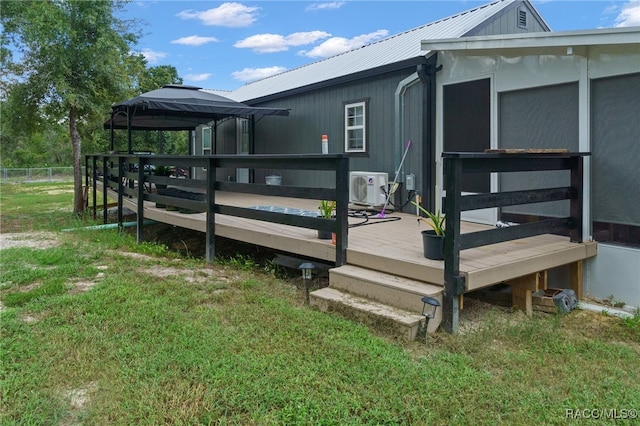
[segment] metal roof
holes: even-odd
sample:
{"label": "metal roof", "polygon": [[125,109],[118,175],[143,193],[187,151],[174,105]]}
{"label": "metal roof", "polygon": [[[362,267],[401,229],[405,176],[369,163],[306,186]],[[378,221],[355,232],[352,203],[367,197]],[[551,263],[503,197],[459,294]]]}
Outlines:
{"label": "metal roof", "polygon": [[429,39],[450,39],[464,36],[489,19],[513,4],[517,0],[500,0],[403,32],[365,46],[294,69],[244,85],[227,95],[233,99],[246,102],[335,79],[427,55],[429,51],[421,50],[421,41]]}

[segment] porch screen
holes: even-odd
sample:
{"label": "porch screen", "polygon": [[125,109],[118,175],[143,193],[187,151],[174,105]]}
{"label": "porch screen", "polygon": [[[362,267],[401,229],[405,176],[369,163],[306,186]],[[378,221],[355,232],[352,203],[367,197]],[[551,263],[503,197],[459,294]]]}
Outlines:
{"label": "porch screen", "polygon": [[640,73],[623,76],[593,80],[591,88],[591,123],[592,169],[592,217],[594,222],[624,225],[640,226]]}
{"label": "porch screen", "polygon": [[[572,152],[578,152],[579,131],[578,98],[578,83],[571,83],[499,93],[499,148],[565,148]],[[549,171],[547,172],[531,172],[501,173],[499,179],[500,191],[512,191],[567,186],[570,178],[570,171]],[[548,203],[505,207],[501,211],[507,214],[559,217],[569,216],[569,201],[565,200]],[[515,221],[524,219],[520,217]]]}

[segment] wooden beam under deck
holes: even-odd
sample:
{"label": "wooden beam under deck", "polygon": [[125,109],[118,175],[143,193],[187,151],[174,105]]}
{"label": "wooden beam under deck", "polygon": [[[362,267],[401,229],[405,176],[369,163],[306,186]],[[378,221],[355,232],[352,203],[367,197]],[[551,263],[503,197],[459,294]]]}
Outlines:
{"label": "wooden beam under deck", "polygon": [[[573,243],[566,237],[548,234],[464,250],[460,253],[460,272],[465,277],[466,291],[471,291],[524,277],[563,265],[570,265],[571,277],[570,286],[579,293],[582,283],[582,261],[596,255],[597,246],[595,242]],[[444,285],[444,262],[423,258],[421,231],[425,229],[425,225],[419,225],[414,214],[391,213],[384,218],[371,217],[367,220],[360,218],[350,218],[349,241],[347,252],[347,263],[438,285]],[[330,262],[335,261],[335,248],[330,241],[318,239],[314,230],[217,214],[215,227],[216,235],[297,255]],[[216,195],[216,203],[243,207],[258,206],[273,206],[317,210],[317,201],[219,192]],[[144,202],[144,218],[202,232],[206,231],[206,213],[185,214],[156,208],[154,203]],[[491,228],[487,225],[461,222],[462,233]],[[122,203],[130,209],[136,211],[136,199],[125,198]]]}

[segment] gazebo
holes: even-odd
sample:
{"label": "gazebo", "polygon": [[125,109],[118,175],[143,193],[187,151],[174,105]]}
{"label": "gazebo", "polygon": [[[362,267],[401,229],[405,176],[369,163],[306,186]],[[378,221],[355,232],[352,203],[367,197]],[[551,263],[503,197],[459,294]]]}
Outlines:
{"label": "gazebo", "polygon": [[114,151],[114,129],[128,130],[128,153],[132,153],[131,130],[146,130],[191,131],[200,125],[213,123],[212,141],[214,147],[218,122],[231,117],[251,116],[249,117],[274,115],[279,116],[288,116],[290,110],[283,108],[267,108],[250,106],[202,89],[200,87],[172,84],[140,95],[112,106],[111,117],[104,124],[104,128],[111,130],[111,150]]}

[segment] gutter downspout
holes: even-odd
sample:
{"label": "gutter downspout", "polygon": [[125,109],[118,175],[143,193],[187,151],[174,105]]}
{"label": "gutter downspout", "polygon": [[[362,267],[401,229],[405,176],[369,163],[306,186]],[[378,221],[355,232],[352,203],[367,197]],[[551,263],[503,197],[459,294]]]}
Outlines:
{"label": "gutter downspout", "polygon": [[[420,81],[417,71],[413,73],[399,82],[395,92],[394,106],[395,120],[395,134],[394,153],[395,163],[394,170],[399,170],[401,159],[403,155],[403,151],[406,145],[404,123],[405,94],[409,88]],[[401,170],[402,174],[398,180],[400,182],[405,182],[404,170]]]}

